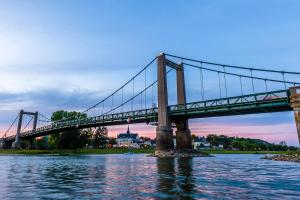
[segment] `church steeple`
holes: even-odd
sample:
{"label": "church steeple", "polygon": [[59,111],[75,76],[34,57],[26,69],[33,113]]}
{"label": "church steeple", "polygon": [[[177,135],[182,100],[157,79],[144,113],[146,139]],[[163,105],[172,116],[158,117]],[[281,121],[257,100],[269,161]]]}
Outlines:
{"label": "church steeple", "polygon": [[129,126],[128,125],[127,134],[130,134]]}

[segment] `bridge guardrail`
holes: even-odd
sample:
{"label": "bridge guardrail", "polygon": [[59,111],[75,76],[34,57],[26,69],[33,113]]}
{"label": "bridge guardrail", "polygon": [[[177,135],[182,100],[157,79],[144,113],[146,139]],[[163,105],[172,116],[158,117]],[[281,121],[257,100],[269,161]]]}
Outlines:
{"label": "bridge guardrail", "polygon": [[[195,110],[206,110],[210,108],[219,107],[229,108],[233,106],[244,106],[248,104],[256,103],[258,105],[264,102],[270,102],[285,101],[289,102],[288,94],[288,90],[281,90],[277,91],[274,91],[233,97],[217,99],[208,100],[204,101],[187,103],[186,105],[172,105],[167,108],[171,114],[174,113],[189,112]],[[35,132],[33,130],[21,133],[21,137],[25,137],[48,131],[57,130],[65,128],[78,127],[79,125],[94,124],[99,124],[107,122],[120,121],[126,121],[128,117],[133,120],[140,119],[149,119],[152,117],[157,115],[157,108],[153,108],[149,109],[144,109],[133,111],[103,115],[85,118],[81,118],[64,121],[54,122],[49,125],[37,128]],[[13,140],[14,136],[6,137],[5,140]]]}

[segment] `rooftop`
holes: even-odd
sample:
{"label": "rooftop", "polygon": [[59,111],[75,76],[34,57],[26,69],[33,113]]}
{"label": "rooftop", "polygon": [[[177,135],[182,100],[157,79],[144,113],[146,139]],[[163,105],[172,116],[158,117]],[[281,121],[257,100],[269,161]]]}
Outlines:
{"label": "rooftop", "polygon": [[126,133],[122,133],[118,134],[117,138],[118,138],[121,139],[119,138],[125,139],[126,138],[137,139],[138,135],[137,133],[131,133],[129,129],[129,125]]}

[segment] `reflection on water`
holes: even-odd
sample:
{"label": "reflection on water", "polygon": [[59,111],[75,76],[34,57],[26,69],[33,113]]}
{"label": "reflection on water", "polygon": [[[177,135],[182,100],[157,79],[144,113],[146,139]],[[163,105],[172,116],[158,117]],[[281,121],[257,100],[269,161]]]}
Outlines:
{"label": "reflection on water", "polygon": [[157,191],[160,197],[174,199],[193,199],[192,195],[194,191],[194,181],[192,177],[192,158],[183,158],[179,159],[171,158],[157,158],[157,168],[159,179],[158,177]]}
{"label": "reflection on water", "polygon": [[300,193],[300,164],[262,160],[260,155],[220,155],[208,158],[193,158],[171,159],[148,157],[144,155],[97,155],[93,156],[0,156],[0,199],[85,199],[299,199]]}

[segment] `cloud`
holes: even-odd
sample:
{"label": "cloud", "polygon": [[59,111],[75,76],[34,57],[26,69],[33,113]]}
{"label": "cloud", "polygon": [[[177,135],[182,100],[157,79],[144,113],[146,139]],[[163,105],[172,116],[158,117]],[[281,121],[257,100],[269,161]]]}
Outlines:
{"label": "cloud", "polygon": [[[158,9],[155,2],[139,3],[132,1],[126,3],[98,1],[91,3],[69,1],[57,3],[53,1],[42,1],[33,3],[13,1],[0,1],[0,124],[7,124],[13,119],[20,109],[37,110],[49,115],[54,111],[60,109],[81,110],[97,102],[123,84],[154,56],[163,51],[193,58],[200,58],[209,61],[247,66],[261,66],[274,69],[297,71],[299,50],[299,20],[298,3],[293,4],[281,1],[274,4],[252,2],[246,3],[223,3],[201,2],[195,1],[189,4],[182,1],[174,3],[165,2]],[[239,127],[242,133],[250,135],[253,128],[254,133],[259,135],[275,133],[269,127],[273,126],[284,132],[285,127],[291,135],[294,130],[289,128],[285,125],[293,122],[292,113],[274,113],[268,114],[226,117],[191,120],[191,127],[206,127],[206,131],[218,131],[214,127],[219,128],[229,134],[239,133]],[[187,97],[189,101],[196,101],[201,99],[199,70],[186,70]],[[207,75],[205,79],[205,98],[215,98],[219,97],[218,79]],[[239,80],[228,76],[229,96],[239,94]],[[145,128],[141,125],[137,125],[135,131],[141,131],[148,135],[155,135],[155,130],[151,128]],[[170,104],[175,102],[176,87],[170,85],[169,90],[171,95]],[[250,81],[244,80],[244,88],[248,93],[252,92]],[[264,90],[266,86],[260,82],[255,82],[256,88]],[[143,80],[135,82],[137,87],[143,88]],[[169,31],[169,27],[176,27],[180,24],[178,31]],[[225,96],[224,81],[222,81],[222,97]],[[165,6],[171,7],[172,12],[166,12]],[[132,90],[131,86],[124,91],[129,94]],[[169,80],[174,83],[174,72]],[[156,8],[154,13],[151,8]],[[142,106],[137,103],[137,107]]]}

